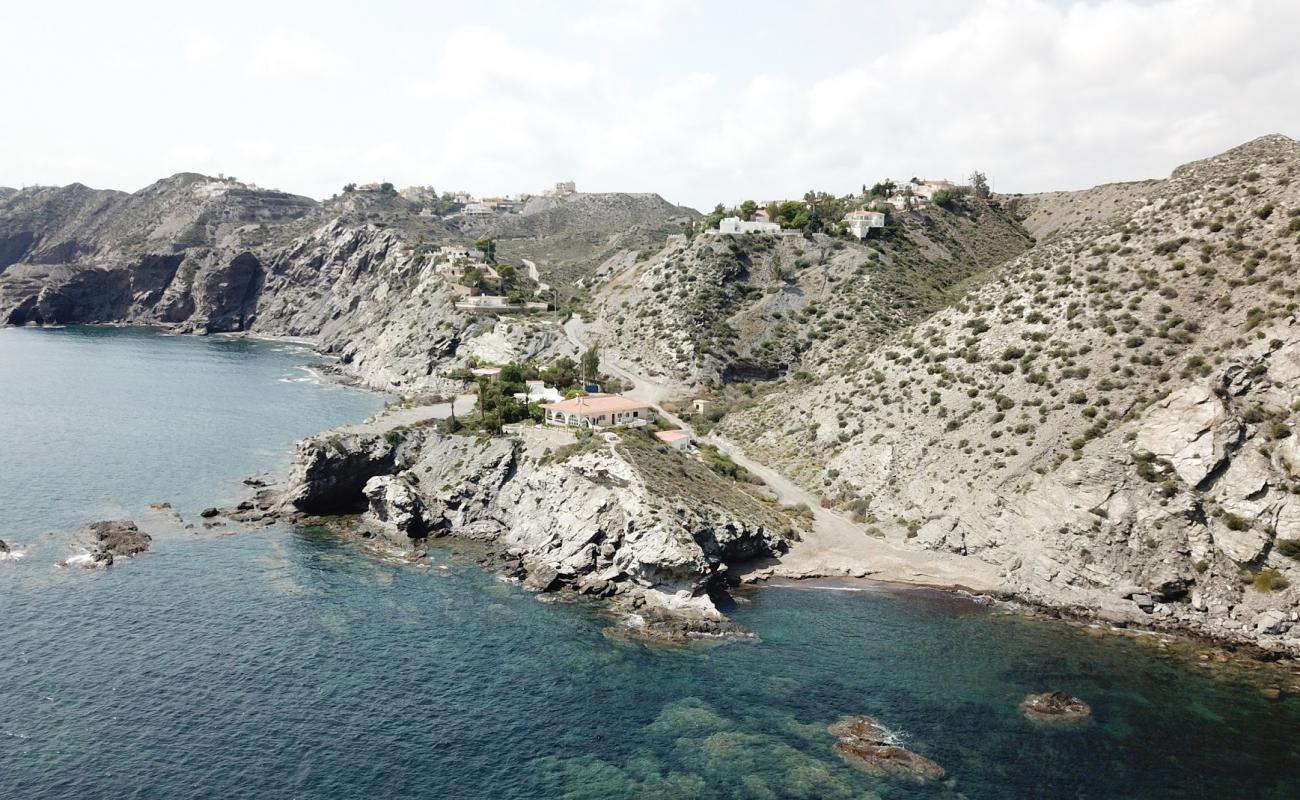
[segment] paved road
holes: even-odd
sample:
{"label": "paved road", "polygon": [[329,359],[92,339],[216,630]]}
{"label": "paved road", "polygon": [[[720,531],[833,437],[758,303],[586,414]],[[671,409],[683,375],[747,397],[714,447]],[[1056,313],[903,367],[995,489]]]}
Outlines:
{"label": "paved road", "polygon": [[[818,497],[780,472],[747,456],[739,445],[715,433],[698,437],[688,423],[660,407],[664,399],[685,390],[680,386],[651,380],[603,350],[601,354],[601,369],[635,386],[624,394],[652,405],[661,416],[715,447],[765,482],[783,504],[804,504],[813,512],[813,525],[784,557],[756,562],[739,570],[743,578],[754,580],[769,577],[799,578],[833,576],[867,577],[896,582],[942,586],[959,586],[978,591],[997,590],[1001,584],[995,567],[980,560],[948,553],[905,548],[868,535],[865,528],[829,509],[821,508]],[[588,347],[586,324],[575,314],[564,326],[566,337],[580,352]]]}

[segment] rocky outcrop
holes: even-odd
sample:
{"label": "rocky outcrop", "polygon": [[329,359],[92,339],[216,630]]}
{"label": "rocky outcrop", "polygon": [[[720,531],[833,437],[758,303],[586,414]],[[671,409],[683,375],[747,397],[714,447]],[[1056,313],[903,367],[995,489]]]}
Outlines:
{"label": "rocky outcrop", "polygon": [[[417,551],[427,538],[450,534],[485,541],[502,556],[501,568],[537,592],[566,588],[597,597],[616,596],[656,614],[716,622],[723,620],[710,598],[710,591],[725,588],[728,563],[781,552],[790,520],[671,448],[656,446],[648,435],[635,433],[619,445],[592,438],[552,452],[556,432],[526,430],[517,437],[479,438],[416,430],[404,432],[397,446],[381,435],[327,434],[301,442],[286,498],[299,511],[318,513],[357,510],[356,498],[365,497],[365,525],[394,543]],[[673,495],[673,486],[661,482],[658,472],[693,475],[701,491],[691,496]]]}
{"label": "rocky outcrop", "polygon": [[832,747],[835,753],[851,765],[878,777],[896,779],[917,783],[928,783],[941,780],[947,775],[945,769],[933,761],[901,746],[894,735],[867,716],[844,717],[829,727],[829,731],[837,740]]}
{"label": "rocky outcrop", "polygon": [[363,511],[367,504],[366,484],[376,476],[392,474],[397,468],[397,446],[380,434],[332,432],[309,438],[298,443],[295,461],[288,479],[288,489],[283,501],[299,511],[308,514],[323,514]]}
{"label": "rocky outcrop", "polygon": [[193,334],[240,332],[307,338],[338,359],[352,377],[378,390],[452,391],[460,384],[446,375],[471,354],[494,359],[544,357],[567,349],[554,327],[520,317],[494,331],[491,322],[456,311],[457,288],[436,274],[428,249],[437,242],[472,241],[483,232],[511,238],[512,261],[533,256],[554,268],[655,245],[695,214],[654,196],[588,195],[530,215],[504,215],[486,228],[471,220],[455,224],[421,213],[422,203],[384,192],[350,192],[326,204],[229,180],[182,173],[132,194],[97,191],[79,185],[25,189],[0,196],[0,324],[60,324],[118,322],[168,325]]}
{"label": "rocky outcrop", "polygon": [[1021,702],[1020,707],[1025,716],[1034,721],[1045,722],[1075,722],[1092,717],[1092,711],[1089,705],[1078,698],[1060,691],[1029,695]]}
{"label": "rocky outcrop", "polygon": [[426,538],[429,530],[424,504],[420,497],[407,481],[387,475],[371,477],[365,484],[363,490],[368,502],[368,515],[389,538],[400,544],[407,544],[410,540]]}
{"label": "rocky outcrop", "polygon": [[90,558],[94,565],[110,566],[119,558],[132,557],[149,549],[152,541],[151,537],[139,529],[134,522],[125,520],[99,521],[91,524],[79,532],[78,537],[88,537],[90,544]]}

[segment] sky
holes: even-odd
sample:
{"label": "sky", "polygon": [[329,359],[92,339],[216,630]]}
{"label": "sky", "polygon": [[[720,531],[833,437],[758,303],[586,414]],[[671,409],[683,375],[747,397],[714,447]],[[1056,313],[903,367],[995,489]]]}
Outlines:
{"label": "sky", "polygon": [[844,194],[886,177],[964,178],[978,168],[999,192],[1030,192],[1164,176],[1177,165],[1273,132],[1300,138],[1300,3],[1295,0],[916,0],[705,3],[665,0],[582,2],[226,2],[218,3],[0,1],[0,186],[72,183],[134,191],[178,171],[218,174],[322,199],[349,182],[387,181],[490,195],[540,191],[561,180],[575,180],[580,191],[647,191],[695,207],[802,196],[810,188]]}

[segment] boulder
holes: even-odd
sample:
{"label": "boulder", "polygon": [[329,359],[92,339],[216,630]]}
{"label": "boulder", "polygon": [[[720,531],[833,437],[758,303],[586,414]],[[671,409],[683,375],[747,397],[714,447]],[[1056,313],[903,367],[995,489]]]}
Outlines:
{"label": "boulder", "polygon": [[4,540],[0,540],[0,554],[6,554],[10,552],[10,548]]}
{"label": "boulder", "polygon": [[1285,634],[1295,625],[1288,615],[1276,608],[1262,613],[1255,618],[1254,627],[1260,634],[1274,636]]}
{"label": "boulder", "polygon": [[941,780],[946,776],[945,770],[935,762],[899,745],[894,735],[867,716],[848,716],[829,726],[829,732],[838,739],[832,748],[841,758],[851,765],[878,777],[900,779],[918,783],[926,783]]}
{"label": "boulder", "polygon": [[558,569],[544,560],[536,557],[524,557],[523,566],[527,573],[523,582],[525,587],[540,592],[548,591],[556,584],[559,578],[559,573]]}
{"label": "boulder", "polygon": [[368,501],[368,518],[392,538],[401,543],[414,539],[421,539],[427,535],[428,529],[423,502],[409,484],[400,478],[389,476],[377,476],[369,479],[364,486],[364,493]]}
{"label": "boulder", "polygon": [[1259,525],[1233,530],[1224,522],[1215,519],[1210,527],[1214,543],[1217,549],[1239,564],[1247,564],[1255,561],[1264,553],[1270,541],[1269,533]]}
{"label": "boulder", "polygon": [[1055,691],[1047,693],[1029,695],[1019,705],[1026,717],[1034,721],[1055,722],[1077,721],[1091,717],[1092,712],[1088,704],[1078,698],[1061,691]]}

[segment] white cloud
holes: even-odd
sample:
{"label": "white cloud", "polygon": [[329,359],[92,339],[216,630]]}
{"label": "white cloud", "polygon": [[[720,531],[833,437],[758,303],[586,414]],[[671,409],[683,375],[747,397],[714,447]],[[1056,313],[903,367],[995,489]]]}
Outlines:
{"label": "white cloud", "polygon": [[[570,177],[586,190],[650,190],[695,206],[800,194],[811,188],[845,191],[886,176],[960,177],[979,167],[1002,189],[1032,191],[1162,175],[1174,166],[1273,131],[1300,136],[1300,64],[1293,41],[1300,26],[1300,4],[1291,0],[999,0],[940,3],[921,11],[909,3],[821,4],[797,25],[790,5],[755,0],[743,8],[648,0],[639,3],[574,3],[561,15],[520,5],[447,9],[411,6],[402,25],[278,10],[260,31],[193,12],[178,28],[199,32],[180,41],[183,70],[159,70],[139,33],[105,10],[103,36],[79,42],[39,38],[50,24],[25,24],[22,37],[0,30],[0,63],[16,68],[57,51],[50,68],[13,87],[30,123],[4,132],[11,145],[0,150],[0,183],[78,181],[134,189],[178,168],[217,170],[294,191],[326,196],[348,181],[388,180],[489,193],[536,190]],[[147,130],[129,123],[167,99],[191,95],[224,112]],[[73,103],[104,124],[91,142],[58,122],[60,108]],[[346,97],[322,80],[331,78],[348,78]]]}
{"label": "white cloud", "polygon": [[344,59],[312,35],[304,32],[275,32],[255,42],[247,67],[247,75],[252,78],[266,80],[323,79],[338,77],[343,74],[345,67]]}
{"label": "white cloud", "polygon": [[454,30],[443,47],[431,77],[414,80],[408,86],[416,96],[464,99],[490,99],[497,96],[516,97],[550,97],[580,92],[591,86],[596,70],[592,63],[585,60],[547,54],[539,50],[530,50],[516,45],[499,32],[488,28],[473,26]]}
{"label": "white cloud", "polygon": [[213,36],[203,33],[190,35],[186,40],[183,49],[183,57],[188,63],[196,65],[205,65],[220,61],[226,55],[227,47],[223,41]]}
{"label": "white cloud", "polygon": [[605,0],[596,12],[575,16],[569,24],[569,29],[578,36],[620,40],[646,38],[660,34],[674,17],[689,18],[689,7],[679,0]]}

